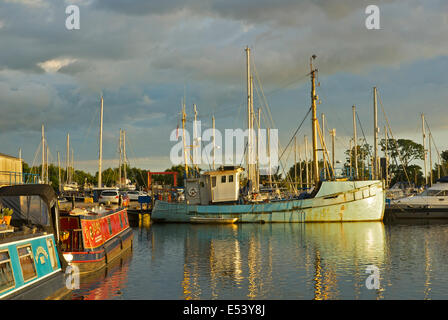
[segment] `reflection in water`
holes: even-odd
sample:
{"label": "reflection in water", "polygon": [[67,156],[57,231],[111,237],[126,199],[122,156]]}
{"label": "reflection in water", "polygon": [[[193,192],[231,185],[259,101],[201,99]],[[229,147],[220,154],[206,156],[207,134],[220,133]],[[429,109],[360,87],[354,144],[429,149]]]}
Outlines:
{"label": "reflection in water", "polygon": [[80,289],[74,290],[72,299],[95,300],[102,300],[111,299],[120,295],[121,293],[121,289],[124,285],[126,283],[129,266],[129,262],[133,251],[128,250],[121,255],[121,256],[99,271],[84,275],[80,277]]}
{"label": "reflection in water", "polygon": [[[448,238],[448,225],[418,225],[384,224],[380,222],[352,223],[271,224],[201,225],[179,224],[156,224],[134,228],[136,239],[130,261],[92,283],[83,293],[87,298],[116,299],[290,299],[448,299],[448,255],[445,248]],[[380,288],[368,290],[366,281],[370,274],[365,271],[371,264],[379,269]],[[111,277],[117,282],[112,284]]]}

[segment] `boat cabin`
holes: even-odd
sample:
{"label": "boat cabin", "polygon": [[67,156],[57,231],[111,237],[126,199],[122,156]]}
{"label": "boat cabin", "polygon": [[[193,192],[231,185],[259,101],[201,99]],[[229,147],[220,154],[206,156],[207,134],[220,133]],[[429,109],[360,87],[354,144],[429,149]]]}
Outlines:
{"label": "boat cabin", "polygon": [[239,198],[240,182],[240,177],[244,169],[240,167],[224,166],[217,170],[203,172],[199,178],[190,178],[185,180],[186,191],[185,193],[186,199],[189,204],[199,204],[206,205],[214,203],[228,203],[237,202]]}

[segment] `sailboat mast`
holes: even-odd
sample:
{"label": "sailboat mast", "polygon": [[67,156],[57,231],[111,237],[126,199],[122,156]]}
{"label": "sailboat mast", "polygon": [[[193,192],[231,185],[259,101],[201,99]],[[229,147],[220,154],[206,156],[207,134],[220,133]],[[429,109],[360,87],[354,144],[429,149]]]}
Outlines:
{"label": "sailboat mast", "polygon": [[[325,114],[323,113],[321,114],[322,128],[322,142],[324,146],[326,145],[325,142]],[[323,166],[324,167],[323,174],[325,180],[326,178],[327,180],[325,167],[326,165],[325,150],[323,150],[322,154]],[[325,148],[321,148],[323,149]]]}
{"label": "sailboat mast", "polygon": [[378,160],[378,127],[377,106],[377,88],[375,87],[373,88],[374,108],[374,162],[373,175],[373,179],[375,180],[379,179],[380,173],[379,175]]}
{"label": "sailboat mast", "polygon": [[[246,49],[246,56],[247,78],[247,112],[248,140],[247,147],[246,162],[248,178],[249,185],[252,179],[251,172],[251,156],[252,150],[251,143],[252,145],[251,136],[251,119],[252,115],[251,108],[251,99],[252,101],[251,92],[251,82],[250,59],[250,49],[247,45]],[[249,189],[249,193],[253,192]]]}
{"label": "sailboat mast", "polygon": [[212,116],[212,122],[213,138],[213,166],[213,170],[215,170],[215,147],[216,149],[215,140],[215,118],[216,117]]}
{"label": "sailboat mast", "polygon": [[354,159],[355,171],[354,178],[357,179],[358,177],[358,165],[357,146],[357,139],[356,120],[356,107],[354,106],[352,106],[353,116],[353,122],[354,138],[353,136],[354,143],[354,147],[353,145],[354,151]]}
{"label": "sailboat mast", "polygon": [[101,96],[100,118],[100,122],[99,149],[99,153],[98,172],[98,188],[101,188],[102,186],[102,148],[103,128],[103,96]]}
{"label": "sailboat mast", "polygon": [[184,99],[182,111],[182,129],[183,141],[184,159],[185,170],[186,178],[188,178],[188,173],[189,175],[188,168],[187,149],[186,146],[185,127],[186,118],[185,105],[185,99]]}
{"label": "sailboat mast", "polygon": [[42,153],[42,162],[41,173],[41,177],[42,183],[45,183],[45,145],[44,128],[44,124],[42,124],[41,131],[41,135]]}
{"label": "sailboat mast", "polygon": [[422,131],[423,141],[424,159],[424,167],[425,183],[425,187],[428,183],[427,168],[427,157],[426,142],[426,138],[424,120],[424,115],[422,112],[421,116],[422,122]]}
{"label": "sailboat mast", "polygon": [[126,132],[127,131],[123,130],[123,163],[124,169],[123,167],[124,175],[124,183],[125,187],[127,183],[127,168],[126,159],[127,161],[126,152]]}
{"label": "sailboat mast", "polygon": [[432,137],[431,132],[430,130],[428,138],[429,156],[429,162],[430,180],[429,185],[432,186],[433,177],[432,168],[432,154],[431,141]]}
{"label": "sailboat mast", "polygon": [[333,177],[335,180],[335,140],[336,130],[334,127],[331,132],[332,142],[332,165]]}
{"label": "sailboat mast", "polygon": [[121,187],[122,177],[122,130],[120,127],[119,145],[119,169],[118,187]]}
{"label": "sailboat mast", "polygon": [[69,168],[70,164],[69,155],[69,133],[67,134],[66,151],[66,183],[69,183]]}
{"label": "sailboat mast", "polygon": [[317,57],[314,55],[310,58],[311,80],[311,96],[312,118],[312,134],[313,156],[313,171],[312,169],[314,183],[316,186],[319,181],[318,153],[317,140],[317,129],[318,123],[316,107],[316,101],[318,100],[318,96],[316,95],[315,82],[317,71],[317,69],[313,69],[312,61]]}

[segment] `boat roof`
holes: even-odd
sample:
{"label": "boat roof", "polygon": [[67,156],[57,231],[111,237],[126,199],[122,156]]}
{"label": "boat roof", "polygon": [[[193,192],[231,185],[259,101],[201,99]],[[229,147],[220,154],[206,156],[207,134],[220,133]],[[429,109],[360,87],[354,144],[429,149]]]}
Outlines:
{"label": "boat roof", "polygon": [[39,196],[51,207],[57,199],[57,196],[54,190],[50,185],[46,184],[24,184],[22,185],[7,186],[0,188],[0,196],[33,196],[31,195]]}
{"label": "boat roof", "polygon": [[436,183],[427,189],[430,190],[448,190],[448,183],[444,183],[438,182]]}
{"label": "boat roof", "polygon": [[245,171],[244,170],[242,167],[224,167],[223,169],[213,170],[204,172],[203,175],[222,175],[232,173]]}

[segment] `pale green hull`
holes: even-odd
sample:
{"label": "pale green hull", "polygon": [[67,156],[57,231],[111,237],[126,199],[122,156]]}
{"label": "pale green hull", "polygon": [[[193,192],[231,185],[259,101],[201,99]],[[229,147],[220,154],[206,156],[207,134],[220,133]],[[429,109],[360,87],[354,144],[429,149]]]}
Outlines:
{"label": "pale green hull", "polygon": [[381,221],[384,215],[385,203],[385,194],[382,181],[324,181],[314,198],[298,200],[291,200],[245,205],[192,205],[184,203],[172,203],[157,201],[151,215],[152,221],[173,222],[190,222],[191,216],[238,218],[238,222],[264,222],[269,223],[279,222],[283,223],[320,222],[371,221]]}

